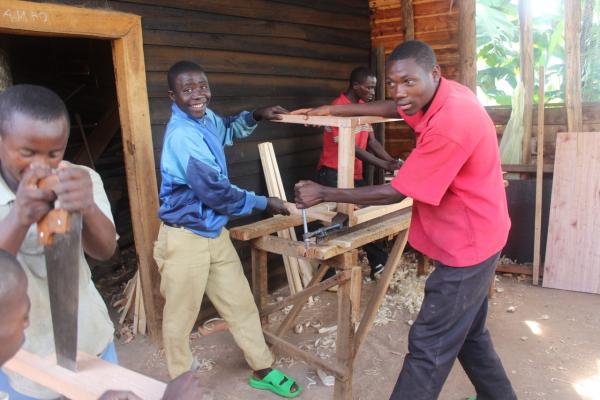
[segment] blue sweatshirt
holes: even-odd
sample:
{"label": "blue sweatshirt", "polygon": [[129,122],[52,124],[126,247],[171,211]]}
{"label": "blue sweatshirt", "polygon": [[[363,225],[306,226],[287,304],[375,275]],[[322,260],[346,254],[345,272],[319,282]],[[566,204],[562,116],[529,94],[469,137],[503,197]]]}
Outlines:
{"label": "blue sweatshirt", "polygon": [[173,102],[171,117],[167,125],[161,157],[161,177],[159,218],[166,223],[180,225],[199,235],[212,238],[217,237],[231,216],[247,215],[256,210],[264,210],[267,205],[267,198],[239,188],[229,181],[224,150],[224,145],[233,145],[233,138],[244,138],[252,133],[257,124],[250,112],[244,111],[237,115],[223,118],[208,109],[203,117],[198,119],[188,116]]}

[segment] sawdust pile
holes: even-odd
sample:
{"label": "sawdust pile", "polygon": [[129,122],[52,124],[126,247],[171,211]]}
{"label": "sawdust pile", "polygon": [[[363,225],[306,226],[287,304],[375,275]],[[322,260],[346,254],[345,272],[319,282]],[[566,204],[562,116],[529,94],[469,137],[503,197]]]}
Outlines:
{"label": "sawdust pile", "polygon": [[393,277],[383,302],[379,309],[377,316],[374,322],[375,326],[385,325],[392,321],[396,321],[397,312],[402,309],[406,309],[411,314],[417,313],[420,309],[423,300],[425,283],[428,275],[417,276],[417,259],[415,253],[407,253],[402,257],[402,261]]}

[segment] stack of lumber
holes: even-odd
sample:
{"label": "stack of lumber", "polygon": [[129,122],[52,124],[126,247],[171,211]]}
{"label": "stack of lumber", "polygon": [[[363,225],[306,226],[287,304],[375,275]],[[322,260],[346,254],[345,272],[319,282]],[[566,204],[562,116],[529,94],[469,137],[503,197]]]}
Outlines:
{"label": "stack of lumber", "polygon": [[[258,145],[269,196],[277,197],[285,201],[286,197],[272,143],[266,142]],[[283,259],[291,294],[294,294],[300,291],[311,281],[313,274],[313,266],[306,260],[284,256]],[[287,228],[277,232],[278,236],[286,239],[297,240],[294,228]]]}

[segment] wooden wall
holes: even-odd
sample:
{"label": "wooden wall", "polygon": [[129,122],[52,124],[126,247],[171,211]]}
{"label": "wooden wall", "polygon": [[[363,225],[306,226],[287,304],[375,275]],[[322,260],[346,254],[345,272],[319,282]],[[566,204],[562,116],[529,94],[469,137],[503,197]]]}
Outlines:
{"label": "wooden wall", "polygon": [[[414,0],[410,1],[392,0],[370,0],[369,5],[371,12],[371,41],[373,48],[384,46],[386,56],[399,44],[406,40],[404,33],[407,22],[403,20],[402,3],[413,3],[413,13],[414,39],[421,40],[431,45],[435,52],[444,76],[451,79],[458,79],[458,14],[459,16],[458,1],[452,0]],[[403,122],[386,124],[386,149],[392,156],[405,158],[414,146],[414,141],[409,127]]]}
{"label": "wooden wall", "polygon": [[[222,2],[210,0],[38,0],[94,8],[106,8],[141,15],[148,91],[139,95],[149,97],[150,111],[155,158],[158,166],[164,130],[170,114],[170,102],[167,96],[166,72],[172,64],[183,59],[198,62],[207,72],[213,95],[210,107],[219,113],[230,114],[263,106],[278,104],[289,109],[330,103],[346,87],[350,71],[356,66],[369,64],[371,47],[368,2],[363,0],[323,0],[314,2],[298,0],[231,0]],[[321,148],[321,129],[289,124],[261,123],[253,135],[226,150],[231,180],[238,186],[266,195],[266,190],[257,145],[264,140],[273,142],[288,200],[293,199],[292,187],[299,180],[313,177]],[[247,261],[248,249],[240,245],[240,256]],[[241,218],[232,224],[247,222],[253,218]]]}
{"label": "wooden wall", "polygon": [[[566,109],[563,104],[558,104],[553,106],[546,106],[544,114],[545,125],[544,130],[544,160],[545,164],[554,164],[554,160],[556,143],[556,133],[567,131],[567,118]],[[600,131],[600,103],[585,103],[583,106],[583,131]],[[499,141],[510,116],[511,111],[510,107],[502,106],[495,107],[485,107],[496,126]],[[537,105],[534,103],[533,112],[533,121],[532,138],[530,144],[531,154],[534,154],[537,145],[535,140],[535,136],[537,131]]]}
{"label": "wooden wall", "polygon": [[[221,114],[230,114],[263,106],[278,104],[289,109],[330,103],[346,86],[350,71],[356,66],[369,64],[371,50],[368,2],[361,0],[332,0],[313,2],[297,0],[233,0],[222,2],[207,0],[56,0],[50,2],[97,8],[106,8],[141,15],[153,137],[156,159],[158,164],[164,129],[170,114],[170,102],[167,96],[166,72],[171,65],[180,60],[196,61],[206,69],[213,95],[210,107]],[[316,165],[321,147],[320,129],[284,124],[262,123],[252,136],[227,150],[231,178],[236,185],[262,193],[266,192],[257,146],[261,141],[273,141],[283,179],[289,197],[293,185],[298,179],[310,177]]]}

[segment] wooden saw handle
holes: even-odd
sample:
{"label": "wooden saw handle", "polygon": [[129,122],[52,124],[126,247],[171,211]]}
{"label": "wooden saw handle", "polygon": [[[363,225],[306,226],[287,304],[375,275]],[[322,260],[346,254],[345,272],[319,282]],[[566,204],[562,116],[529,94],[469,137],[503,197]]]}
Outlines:
{"label": "wooden saw handle", "polygon": [[[37,224],[38,236],[40,243],[44,246],[48,246],[53,244],[53,240],[54,234],[66,234],[70,229],[71,222],[70,219],[70,215],[65,209],[51,209]],[[51,175],[37,183],[38,187],[44,189],[53,190],[54,186],[59,182],[57,175]]]}

